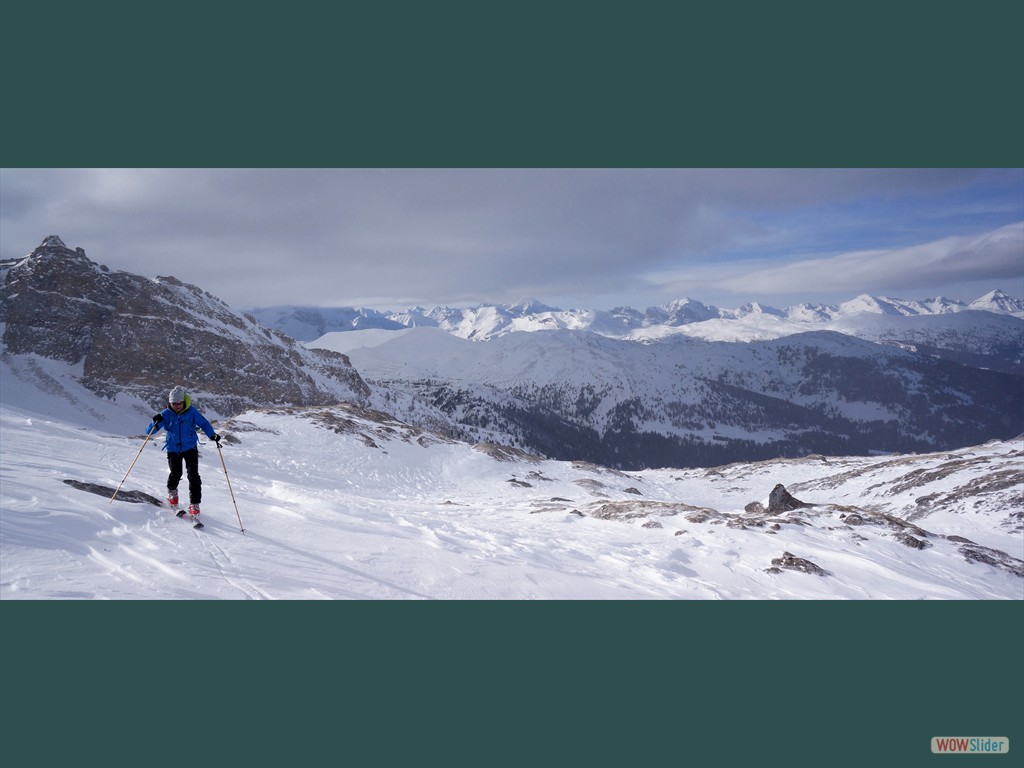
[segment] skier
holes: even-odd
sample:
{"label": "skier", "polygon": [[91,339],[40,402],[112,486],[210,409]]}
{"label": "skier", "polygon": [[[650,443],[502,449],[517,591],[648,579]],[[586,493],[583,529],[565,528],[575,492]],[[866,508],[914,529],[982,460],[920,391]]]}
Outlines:
{"label": "skier", "polygon": [[167,481],[168,501],[172,507],[178,507],[178,484],[182,476],[183,461],[187,472],[190,502],[188,512],[192,520],[198,522],[201,499],[201,479],[198,468],[199,460],[197,428],[201,428],[208,437],[219,445],[220,437],[206,418],[195,408],[191,407],[191,398],[181,385],[174,387],[169,394],[169,407],[153,416],[152,422],[147,429],[147,434],[153,434],[161,428],[166,430],[165,445],[170,473]]}

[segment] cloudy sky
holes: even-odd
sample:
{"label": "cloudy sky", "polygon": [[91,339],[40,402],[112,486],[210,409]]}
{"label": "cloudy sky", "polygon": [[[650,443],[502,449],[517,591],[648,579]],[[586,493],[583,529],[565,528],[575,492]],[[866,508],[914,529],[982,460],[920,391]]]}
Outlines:
{"label": "cloudy sky", "polygon": [[1024,299],[1024,169],[1,169],[0,174],[0,258],[23,258],[51,233],[107,267],[150,276],[171,275],[209,291],[239,310],[285,304],[401,309],[417,305],[465,306],[533,297],[563,308],[647,307],[688,296],[724,308],[754,301],[781,307],[800,302],[838,302],[863,293],[920,299],[943,295],[968,302],[995,288]]}

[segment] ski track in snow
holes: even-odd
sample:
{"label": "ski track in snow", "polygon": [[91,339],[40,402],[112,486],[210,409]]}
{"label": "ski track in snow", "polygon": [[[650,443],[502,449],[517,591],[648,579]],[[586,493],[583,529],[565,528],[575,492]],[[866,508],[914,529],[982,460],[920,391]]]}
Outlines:
{"label": "ski track in snow", "polygon": [[[99,433],[4,406],[0,411],[4,450],[0,479],[0,596],[4,599],[443,599],[1024,599],[1024,579],[987,563],[968,563],[952,541],[932,536],[925,551],[911,550],[880,525],[849,526],[828,512],[808,512],[804,522],[782,515],[777,529],[731,527],[718,518],[695,523],[670,505],[684,504],[736,517],[751,500],[764,502],[775,483],[782,483],[807,502],[889,510],[894,516],[922,494],[954,488],[981,473],[988,464],[1013,464],[1010,453],[1021,446],[1002,442],[961,452],[990,457],[987,465],[965,463],[960,476],[938,473],[930,486],[886,497],[885,485],[920,467],[938,466],[946,456],[918,457],[912,465],[891,457],[790,461],[705,469],[620,472],[562,462],[500,462],[468,445],[437,442],[426,447],[393,434],[370,449],[357,433],[340,434],[294,414],[247,413],[237,421],[249,426],[222,430],[238,439],[223,450],[245,532],[241,531],[215,447],[201,446],[204,530],[194,530],[167,507],[106,498],[64,485],[65,478],[116,487],[142,444],[139,438]],[[974,513],[915,519],[915,524],[935,534],[956,534],[1021,559],[1020,536],[996,514]],[[123,488],[163,497],[167,466],[158,442],[144,448]],[[786,550],[828,571],[828,576],[767,569]],[[641,517],[604,519],[589,515],[603,504],[640,505]]]}

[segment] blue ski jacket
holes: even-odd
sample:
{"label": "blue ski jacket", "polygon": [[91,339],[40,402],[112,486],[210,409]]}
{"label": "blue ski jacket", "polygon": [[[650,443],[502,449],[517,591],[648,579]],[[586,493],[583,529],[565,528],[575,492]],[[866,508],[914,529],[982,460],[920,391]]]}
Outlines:
{"label": "blue ski jacket", "polygon": [[201,428],[207,436],[212,439],[216,433],[209,421],[197,410],[191,407],[191,398],[186,394],[184,407],[180,413],[176,413],[169,406],[161,412],[162,421],[158,423],[151,422],[146,431],[147,435],[155,434],[160,428],[166,429],[165,444],[165,450],[172,453],[180,453],[195,448],[198,444],[197,428]]}

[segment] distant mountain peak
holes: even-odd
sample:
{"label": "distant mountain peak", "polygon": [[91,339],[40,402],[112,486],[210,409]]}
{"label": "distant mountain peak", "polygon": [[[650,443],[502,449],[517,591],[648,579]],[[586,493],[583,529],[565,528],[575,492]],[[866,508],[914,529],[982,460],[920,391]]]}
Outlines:
{"label": "distant mountain peak", "polygon": [[690,297],[682,297],[684,298],[674,300],[668,303],[664,308],[670,310],[686,307],[692,305],[706,306],[701,302]]}
{"label": "distant mountain peak", "polygon": [[782,317],[786,314],[778,309],[769,306],[763,305],[758,302],[752,302],[744,305],[737,311],[737,316],[741,317],[752,314],[761,314],[772,315]]}
{"label": "distant mountain peak", "polygon": [[45,237],[40,246],[42,248],[52,248],[56,247],[63,248],[67,248],[67,246],[59,236],[55,235],[50,235]]}
{"label": "distant mountain peak", "polygon": [[1024,316],[1024,302],[1017,300],[1000,290],[996,289],[968,304],[968,309],[982,310],[1019,316]]}
{"label": "distant mountain peak", "polygon": [[558,311],[558,309],[547,305],[533,297],[527,297],[521,299],[512,305],[508,306],[508,309],[517,311],[523,314],[536,314],[545,312]]}
{"label": "distant mountain peak", "polygon": [[995,289],[975,300],[972,304],[991,302],[1017,302],[1014,299],[1000,289]]}

